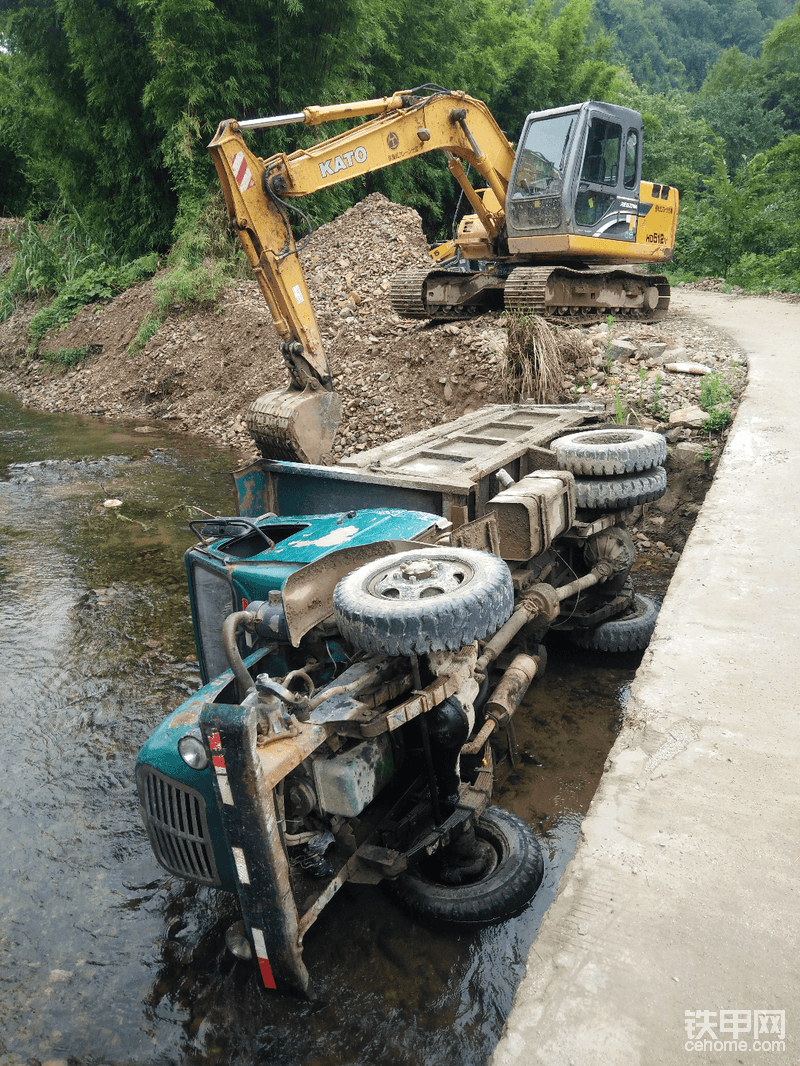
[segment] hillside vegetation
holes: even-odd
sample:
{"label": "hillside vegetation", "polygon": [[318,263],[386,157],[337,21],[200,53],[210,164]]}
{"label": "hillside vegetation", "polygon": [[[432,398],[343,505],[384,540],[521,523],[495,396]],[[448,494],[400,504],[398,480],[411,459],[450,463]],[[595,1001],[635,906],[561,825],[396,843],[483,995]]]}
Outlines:
{"label": "hillside vegetation", "polygon": [[[26,221],[0,230],[0,321],[31,297],[48,306],[32,319],[31,344],[87,303],[109,297],[163,267],[154,286],[155,308],[134,344],[143,345],[175,302],[212,299],[227,279],[247,272],[228,230],[217,181],[205,147],[221,118],[294,113],[306,105],[375,97],[436,82],[484,99],[513,140],[528,111],[593,97],[625,104],[642,112],[645,125],[644,175],[679,187],[682,203],[673,275],[680,280],[712,275],[749,290],[800,292],[800,6],[779,0],[467,0],[456,6],[445,0],[225,0],[0,0],[0,216]],[[419,211],[428,239],[448,237],[457,205],[446,160],[430,155],[317,194],[303,204],[315,228],[375,191]],[[251,134],[258,155],[295,148],[336,132],[294,125]]]}

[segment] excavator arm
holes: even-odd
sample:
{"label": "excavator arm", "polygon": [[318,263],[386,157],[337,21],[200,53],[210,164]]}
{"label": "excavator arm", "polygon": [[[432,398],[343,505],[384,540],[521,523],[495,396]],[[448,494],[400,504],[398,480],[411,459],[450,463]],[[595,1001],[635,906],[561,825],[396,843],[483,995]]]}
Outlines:
{"label": "excavator arm", "polygon": [[[290,374],[289,388],[259,397],[248,415],[249,430],[266,456],[316,462],[330,450],[338,423],[340,404],[336,397],[288,214],[291,207],[286,201],[433,151],[444,150],[451,172],[491,240],[498,238],[505,224],[505,202],[515,152],[484,103],[459,92],[435,91],[426,97],[403,91],[377,100],[310,108],[294,114],[239,122],[230,118],[221,123],[209,147],[224,192],[227,208],[282,339],[281,352]],[[368,118],[349,130],[306,149],[261,160],[244,142],[243,130],[298,123],[315,126],[329,121]],[[477,171],[489,188],[478,192],[468,180],[464,162]]]}

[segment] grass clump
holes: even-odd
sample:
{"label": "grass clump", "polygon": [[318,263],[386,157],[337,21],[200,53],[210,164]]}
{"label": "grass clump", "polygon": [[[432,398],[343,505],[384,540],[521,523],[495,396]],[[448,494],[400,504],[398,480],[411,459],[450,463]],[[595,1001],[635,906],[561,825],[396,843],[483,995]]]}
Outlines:
{"label": "grass clump", "polygon": [[95,354],[102,349],[100,345],[88,344],[78,348],[63,348],[55,352],[49,353],[42,353],[40,358],[44,361],[65,367],[72,367],[83,361],[89,356]]}
{"label": "grass clump", "polygon": [[[709,433],[720,432],[729,425],[733,417],[731,406],[734,396],[734,382],[728,379],[719,372],[715,372],[705,376],[701,384],[699,403],[700,407],[708,413],[708,417],[703,424],[703,431]],[[731,374],[738,373],[732,369]]]}
{"label": "grass clump", "polygon": [[708,433],[719,432],[728,426],[732,419],[732,413],[728,407],[715,407],[709,412],[709,416],[704,422],[702,427],[703,431]]}
{"label": "grass clump", "polygon": [[504,367],[502,371],[503,392],[506,399],[512,401],[529,397],[536,403],[556,402],[561,391],[565,368],[557,332],[541,317],[524,315],[508,314],[507,319],[508,340]]}
{"label": "grass clump", "polygon": [[733,397],[733,391],[729,382],[717,371],[704,376],[701,385],[699,403],[702,409],[710,412],[716,407],[729,404]]}

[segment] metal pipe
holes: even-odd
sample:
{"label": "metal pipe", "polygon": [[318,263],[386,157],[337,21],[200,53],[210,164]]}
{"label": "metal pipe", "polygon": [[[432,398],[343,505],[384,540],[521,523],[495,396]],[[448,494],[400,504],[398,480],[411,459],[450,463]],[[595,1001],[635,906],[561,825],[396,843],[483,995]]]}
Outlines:
{"label": "metal pipe", "polygon": [[260,118],[238,121],[238,125],[240,129],[252,129],[273,127],[300,122],[305,122],[306,117],[304,112],[300,112],[286,115]]}
{"label": "metal pipe", "polygon": [[556,590],[557,599],[562,602],[578,592],[607,580],[613,572],[613,568],[607,560],[601,560],[588,574]]}
{"label": "metal pipe", "polygon": [[518,633],[526,625],[541,612],[540,605],[528,599],[524,599],[515,610],[508,620],[486,644],[482,654],[476,663],[475,674],[482,673],[497,657]]}
{"label": "metal pipe", "polygon": [[[506,190],[499,181],[493,168],[488,165],[488,161],[474,137],[466,121],[466,113],[463,112],[464,117],[459,117],[455,120],[464,133],[476,157],[474,164],[488,183],[500,205],[505,203]],[[453,111],[453,115],[463,113]]]}
{"label": "metal pipe", "polygon": [[355,691],[371,683],[382,671],[384,665],[380,664],[371,669],[351,682],[324,689],[317,693],[309,702],[309,707],[312,711],[331,697]]}
{"label": "metal pipe", "polygon": [[322,106],[308,106],[300,113],[238,121],[239,129],[265,128],[301,122],[313,126],[336,120],[364,117],[386,113],[407,106],[408,94],[400,91],[391,96],[364,101]]}
{"label": "metal pipe", "polygon": [[461,752],[466,755],[477,755],[498,725],[504,725],[504,720],[509,721],[523,699],[539,668],[539,657],[531,656],[522,653],[516,656],[503,675],[494,692],[487,702],[487,721],[473,740],[463,746]]}
{"label": "metal pipe", "polygon": [[538,671],[540,661],[538,657],[520,653],[513,659],[487,702],[487,716],[493,716],[501,724],[504,716],[511,717],[519,706]]}
{"label": "metal pipe", "polygon": [[240,654],[236,640],[236,635],[239,625],[253,623],[257,616],[249,611],[232,612],[225,619],[222,626],[222,644],[230,667],[239,686],[239,698],[241,702],[248,692],[255,689],[255,683],[246,668]]}
{"label": "metal pipe", "polygon": [[559,614],[559,603],[582,590],[607,580],[613,573],[613,568],[607,560],[600,560],[590,573],[560,588],[545,583],[533,586],[508,620],[485,645],[482,654],[476,663],[475,670],[476,674],[482,674],[526,624],[541,614],[552,620]]}

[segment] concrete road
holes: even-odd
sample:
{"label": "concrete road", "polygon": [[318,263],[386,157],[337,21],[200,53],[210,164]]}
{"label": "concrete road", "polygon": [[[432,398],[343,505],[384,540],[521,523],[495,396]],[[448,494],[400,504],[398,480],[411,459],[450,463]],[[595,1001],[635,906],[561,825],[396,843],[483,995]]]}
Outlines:
{"label": "concrete road", "polygon": [[491,1066],[655,1066],[659,1064],[794,1064],[800,1062],[800,541],[800,304],[678,290],[673,302],[727,332],[750,356],[748,386],[718,471],[665,598],[655,633],[632,688],[626,722],[584,823],[578,847],[529,955],[527,971]]}

